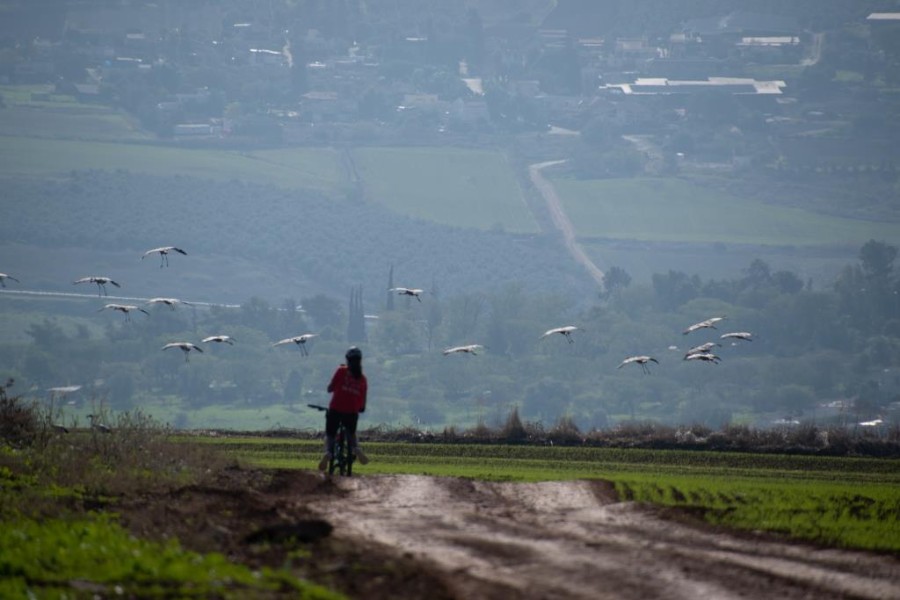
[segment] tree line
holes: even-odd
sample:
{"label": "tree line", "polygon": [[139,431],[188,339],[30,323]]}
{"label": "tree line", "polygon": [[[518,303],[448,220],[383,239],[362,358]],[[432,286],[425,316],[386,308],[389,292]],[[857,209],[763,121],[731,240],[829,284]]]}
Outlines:
{"label": "tree line", "polygon": [[[633,284],[622,268],[609,270],[607,291],[583,307],[564,294],[532,291],[520,283],[507,283],[491,290],[445,293],[438,285],[429,287],[421,300],[386,297],[389,273],[375,290],[349,287],[345,299],[322,293],[277,305],[252,297],[236,308],[163,308],[127,322],[108,312],[86,317],[83,301],[35,305],[25,300],[5,301],[5,315],[28,315],[27,340],[0,343],[1,376],[15,378],[25,389],[42,390],[63,383],[84,383],[117,410],[166,401],[181,405],[185,426],[202,424],[190,420],[191,412],[206,407],[235,408],[303,405],[307,398],[321,399],[328,377],[349,343],[361,345],[374,396],[366,418],[375,423],[439,426],[501,422],[513,407],[527,420],[549,425],[566,418],[584,429],[607,427],[624,421],[647,420],[667,424],[700,423],[714,427],[730,423],[765,425],[777,420],[851,424],[878,417],[890,421],[900,398],[900,313],[897,247],[874,240],[861,247],[858,261],[847,265],[829,288],[814,289],[792,272],[774,270],[758,259],[732,279],[714,280],[675,271],[654,275],[650,284]],[[234,346],[217,345],[186,363],[180,353],[160,352],[162,345],[176,339],[197,340],[212,333],[226,333],[238,339]],[[687,347],[706,340],[718,342],[721,364],[696,364],[682,360]],[[307,358],[291,347],[272,348],[273,341],[307,331],[318,331]],[[650,354],[660,361],[650,374],[616,368],[625,355]],[[441,349],[459,343],[482,343],[486,350],[475,356],[444,356]],[[714,315],[725,316],[718,329],[682,334],[686,325]],[[560,336],[540,339],[544,330],[564,324],[577,325],[572,344]],[[731,344],[718,336],[733,329],[753,332],[754,341]],[[378,319],[359,319],[368,310],[379,313]]]}

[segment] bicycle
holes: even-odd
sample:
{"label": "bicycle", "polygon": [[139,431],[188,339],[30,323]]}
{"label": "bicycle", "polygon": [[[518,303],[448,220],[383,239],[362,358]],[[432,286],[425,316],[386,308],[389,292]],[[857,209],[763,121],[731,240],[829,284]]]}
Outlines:
{"label": "bicycle", "polygon": [[[352,477],[353,464],[355,461],[355,457],[351,450],[349,440],[349,436],[343,423],[340,423],[333,442],[330,452],[331,458],[328,465],[327,473],[332,476],[336,471],[342,476]],[[308,407],[316,409],[325,412],[327,417],[329,409],[323,406],[314,404],[308,404]]]}

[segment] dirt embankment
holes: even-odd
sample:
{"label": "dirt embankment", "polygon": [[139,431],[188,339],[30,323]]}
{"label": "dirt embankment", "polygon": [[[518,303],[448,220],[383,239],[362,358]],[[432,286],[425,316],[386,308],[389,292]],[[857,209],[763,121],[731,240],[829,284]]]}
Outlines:
{"label": "dirt embankment", "polygon": [[218,551],[251,565],[290,566],[298,575],[328,585],[356,598],[467,598],[716,599],[746,598],[813,599],[859,598],[863,599],[900,598],[900,558],[778,541],[769,536],[732,534],[712,529],[681,515],[617,500],[610,484],[597,481],[503,483],[420,476],[369,476],[329,480],[309,471],[251,471],[235,469],[225,473],[213,485],[187,487],[164,496],[130,499],[117,508],[127,526],[146,537],[177,536],[187,546],[200,551]]}

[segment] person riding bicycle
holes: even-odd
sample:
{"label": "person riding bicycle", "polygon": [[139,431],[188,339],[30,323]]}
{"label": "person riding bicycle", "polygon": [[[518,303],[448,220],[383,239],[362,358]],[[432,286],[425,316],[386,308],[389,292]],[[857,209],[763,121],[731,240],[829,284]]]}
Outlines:
{"label": "person riding bicycle", "polygon": [[362,370],[362,351],[353,345],[345,354],[346,363],[338,366],[327,388],[332,395],[326,415],[325,453],[318,466],[319,470],[325,471],[332,457],[332,449],[339,424],[343,424],[347,431],[349,447],[357,459],[363,464],[368,463],[368,458],[358,446],[356,432],[359,414],[365,412],[367,397],[367,380]]}

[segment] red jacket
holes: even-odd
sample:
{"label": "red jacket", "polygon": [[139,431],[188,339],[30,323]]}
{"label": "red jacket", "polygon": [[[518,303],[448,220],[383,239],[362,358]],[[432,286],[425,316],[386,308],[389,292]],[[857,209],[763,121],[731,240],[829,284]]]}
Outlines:
{"label": "red jacket", "polygon": [[327,389],[333,395],[328,408],[339,412],[358,413],[365,410],[367,397],[367,380],[364,374],[358,379],[352,376],[346,364],[341,364],[335,372]]}

